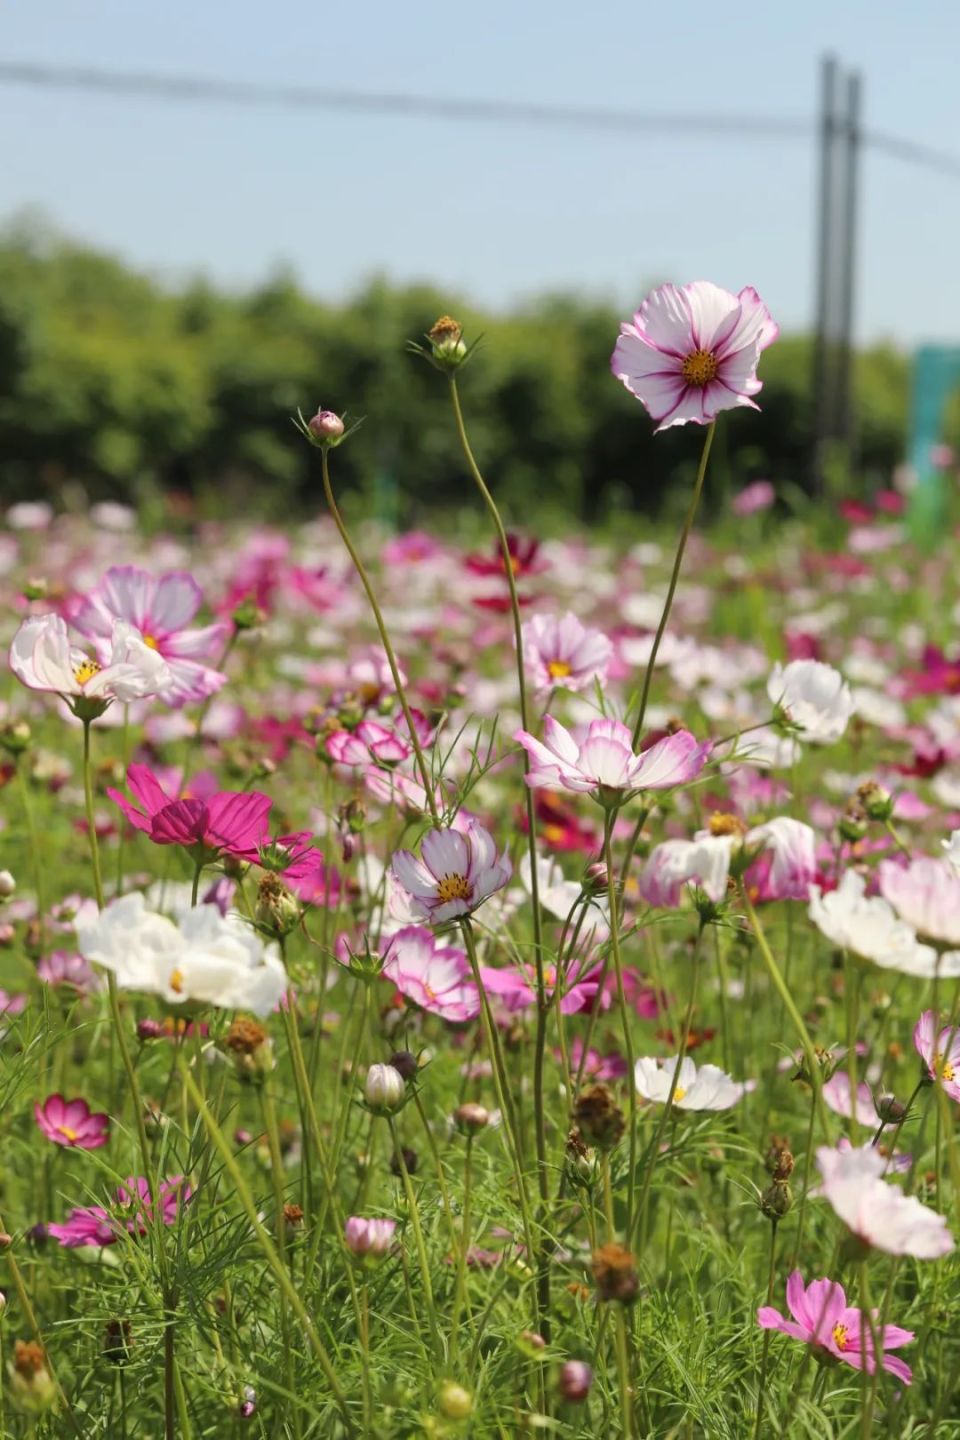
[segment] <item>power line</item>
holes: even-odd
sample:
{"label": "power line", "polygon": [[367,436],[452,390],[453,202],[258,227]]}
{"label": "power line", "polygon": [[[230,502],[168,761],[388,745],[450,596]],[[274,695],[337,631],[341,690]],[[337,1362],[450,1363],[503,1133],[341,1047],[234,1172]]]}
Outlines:
{"label": "power line", "polygon": [[[760,140],[809,138],[814,132],[814,123],[801,117],[683,112],[658,114],[622,108],[570,106],[477,98],[438,97],[400,93],[355,91],[311,86],[280,85],[132,71],[120,72],[88,67],[60,67],[30,62],[0,62],[0,84],[182,102],[219,103],[299,109],[320,109],[443,120],[516,124],[625,133],[645,132],[743,137]],[[857,136],[860,143],[888,156],[960,179],[960,157],[912,140],[866,129]]]}

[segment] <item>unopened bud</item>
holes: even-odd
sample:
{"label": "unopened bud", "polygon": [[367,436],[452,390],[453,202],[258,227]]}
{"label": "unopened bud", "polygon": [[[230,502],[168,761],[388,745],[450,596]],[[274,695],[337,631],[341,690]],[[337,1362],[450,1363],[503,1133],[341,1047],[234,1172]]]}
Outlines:
{"label": "unopened bud", "polygon": [[469,1391],[457,1382],[448,1381],[441,1388],[439,1398],[439,1407],[445,1418],[452,1420],[465,1420],[471,1415],[473,1407],[472,1397]]}
{"label": "unopened bud", "polygon": [[376,1113],[387,1114],[397,1111],[402,1105],[406,1097],[406,1085],[402,1074],[390,1064],[374,1064],[369,1068],[366,1078],[364,1091],[366,1102],[370,1109]]}
{"label": "unopened bud", "polygon": [[37,601],[46,599],[49,593],[49,585],[45,577],[35,576],[27,579],[23,586],[22,593],[25,599],[29,601]]}
{"label": "unopened bud", "polygon": [[874,780],[868,780],[861,784],[856,791],[857,798],[865,813],[869,819],[884,823],[892,819],[894,806],[893,800],[889,792]]}
{"label": "unopened bud", "polygon": [[267,1031],[256,1020],[241,1016],[234,1019],[223,1041],[224,1046],[232,1056],[237,1074],[243,1080],[259,1082],[273,1070],[275,1064],[272,1041]]}
{"label": "unopened bud", "polygon": [[886,1094],[878,1097],[875,1101],[875,1108],[878,1118],[885,1123],[898,1124],[907,1117],[907,1106],[892,1094]]}
{"label": "unopened bud", "polygon": [[20,1408],[35,1414],[48,1410],[54,1403],[56,1396],[56,1386],[48,1368],[44,1351],[40,1343],[17,1340],[14,1347],[14,1357],[9,1367],[11,1395]]}
{"label": "unopened bud", "polygon": [[403,1050],[392,1053],[390,1057],[388,1063],[401,1074],[404,1080],[408,1082],[416,1077],[419,1071],[419,1065],[416,1057],[411,1051]]}
{"label": "unopened bud", "polygon": [[868,818],[866,812],[858,802],[852,800],[840,818],[837,825],[838,832],[841,838],[849,843],[855,843],[864,838],[868,830]]}
{"label": "unopened bud", "polygon": [[302,914],[301,904],[276,874],[266,873],[259,883],[255,915],[257,922],[273,935],[279,938],[287,935],[299,924]]}
{"label": "unopened bud", "polygon": [[599,1301],[617,1301],[623,1304],[630,1304],[636,1299],[639,1289],[639,1279],[632,1253],[616,1242],[611,1241],[593,1252],[592,1265]]}
{"label": "unopened bud", "polygon": [[236,606],[231,616],[234,627],[239,631],[245,631],[260,628],[266,621],[266,612],[256,603],[252,597],[248,597]]}
{"label": "unopened bud", "polygon": [[345,427],[343,420],[333,411],[321,409],[307,422],[307,427],[314,438],[323,442],[330,442],[339,440],[344,435]]}
{"label": "unopened bud", "polygon": [[759,1206],[763,1214],[768,1218],[774,1221],[778,1221],[786,1215],[792,1206],[793,1200],[791,1188],[785,1180],[779,1180],[775,1179],[760,1196]]}
{"label": "unopened bud", "polygon": [[444,315],[437,320],[428,333],[427,337],[430,341],[433,360],[440,368],[453,370],[458,367],[466,357],[467,349],[462,337],[462,326],[449,315]]}
{"label": "unopened bud", "polygon": [[390,1250],[396,1228],[396,1222],[386,1218],[367,1219],[351,1215],[345,1223],[344,1236],[346,1247],[354,1257],[361,1260],[376,1261],[383,1258]]}
{"label": "unopened bud", "polygon": [[14,755],[22,753],[30,746],[32,735],[30,727],[25,721],[11,721],[0,727],[0,746],[10,754]]}
{"label": "unopened bud", "polygon": [[0,873],[0,899],[8,899],[15,893],[16,887],[16,883],[14,878],[8,870],[2,870]]}
{"label": "unopened bud", "polygon": [[465,1102],[458,1107],[454,1114],[454,1120],[459,1130],[466,1135],[472,1135],[479,1132],[489,1124],[490,1118],[489,1111],[483,1106],[475,1102]]}
{"label": "unopened bud", "polygon": [[561,1368],[558,1379],[558,1391],[562,1399],[572,1403],[580,1403],[587,1399],[592,1383],[593,1375],[591,1367],[584,1361],[568,1361]]}

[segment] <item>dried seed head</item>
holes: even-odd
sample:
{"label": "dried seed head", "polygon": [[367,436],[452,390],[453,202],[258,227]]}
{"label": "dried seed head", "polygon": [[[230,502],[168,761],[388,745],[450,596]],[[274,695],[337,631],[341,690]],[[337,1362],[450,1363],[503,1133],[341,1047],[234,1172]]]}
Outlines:
{"label": "dried seed head", "polygon": [[602,1150],[611,1150],[618,1144],[625,1130],[625,1118],[612,1091],[607,1085],[601,1083],[586,1087],[579,1093],[574,1106],[573,1115],[582,1138],[586,1143]]}
{"label": "dried seed head", "polygon": [[632,1253],[617,1242],[609,1242],[593,1253],[592,1266],[598,1297],[602,1301],[617,1301],[623,1304],[630,1304],[636,1299],[639,1288],[639,1281]]}

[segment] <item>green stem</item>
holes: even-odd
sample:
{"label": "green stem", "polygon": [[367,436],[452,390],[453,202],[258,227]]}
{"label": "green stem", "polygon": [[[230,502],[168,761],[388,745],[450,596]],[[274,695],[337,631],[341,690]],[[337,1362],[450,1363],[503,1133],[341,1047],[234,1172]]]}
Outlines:
{"label": "green stem", "polygon": [[435,827],[440,828],[441,823],[434,793],[433,781],[420,742],[406,691],[382,612],[362,560],[351,539],[336,503],[329,474],[328,450],[325,446],[321,451],[322,482],[327,505],[341,539],[357,572],[371,608],[409,733],[425,792],[426,804]]}
{"label": "green stem", "polygon": [[608,813],[604,830],[604,859],[607,875],[611,949],[616,979],[618,1001],[623,1029],[628,1086],[629,1162],[626,1207],[625,1234],[631,1236],[634,1216],[633,1204],[636,1182],[637,1118],[637,1098],[631,1018],[626,998],[619,934],[620,926],[616,877],[613,863],[612,840],[613,817]]}
{"label": "green stem", "polygon": [[460,1238],[457,1259],[457,1271],[451,1333],[451,1352],[456,1359],[458,1351],[458,1341],[460,1317],[464,1305],[466,1289],[467,1262],[470,1245],[470,1215],[472,1188],[472,1159],[473,1135],[468,1132],[466,1140]]}
{"label": "green stem", "polygon": [[[754,1433],[754,1440],[760,1440],[765,1403],[766,1386],[771,1332],[767,1330],[764,1335],[757,1403],[756,1425]],[[767,1297],[767,1306],[772,1305],[775,1282],[777,1219],[773,1218],[771,1222],[771,1237],[768,1272]]]}
{"label": "green stem", "polygon": [[694,490],[684,523],[675,557],[667,594],[645,674],[638,713],[633,732],[633,747],[635,751],[641,737],[658,652],[670,615],[686,546],[698,508],[715,431],[716,421],[712,421],[707,428],[698,469]]}
{"label": "green stem", "polygon": [[340,1413],[347,1435],[353,1438],[357,1433],[346,1404],[346,1399],[329,1354],[316,1330],[286,1267],[259,1216],[256,1204],[231,1148],[210,1111],[181,1056],[178,1061],[182,1079],[233,1184],[233,1188],[271,1271],[303,1328],[311,1349],[320,1366]]}
{"label": "green stem", "polygon": [[427,1311],[433,1345],[438,1356],[440,1352],[440,1341],[429,1264],[422,1227],[419,1209],[393,1116],[388,1114],[387,1118],[395,1155],[403,1186],[415,1242],[423,1289],[423,1296]]}

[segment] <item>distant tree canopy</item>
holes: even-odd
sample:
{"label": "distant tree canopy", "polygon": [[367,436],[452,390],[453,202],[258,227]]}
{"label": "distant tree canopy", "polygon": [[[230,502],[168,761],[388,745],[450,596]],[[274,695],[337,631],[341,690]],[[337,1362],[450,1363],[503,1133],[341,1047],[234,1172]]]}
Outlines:
{"label": "distant tree canopy", "polygon": [[[74,480],[92,497],[140,500],[163,489],[189,492],[201,509],[235,503],[253,514],[282,515],[314,501],[317,458],[295,434],[289,416],[323,406],[367,417],[364,425],[337,456],[338,483],[376,513],[408,523],[461,501],[465,480],[442,377],[404,349],[446,311],[484,342],[462,377],[462,393],[475,450],[513,514],[560,511],[590,520],[614,510],[654,511],[688,479],[700,448],[687,427],[655,437],[644,411],[610,376],[609,359],[621,317],[605,305],[568,296],[545,296],[504,315],[489,315],[427,286],[395,286],[378,279],[338,305],[316,301],[282,275],[249,294],[233,295],[199,281],[172,291],[103,254],[23,226],[0,239],[0,477],[6,499],[57,493]],[[810,341],[786,336],[763,356],[761,411],[726,414],[715,451],[714,484],[721,490],[760,477],[804,485],[810,427]],[[861,476],[886,477],[903,455],[909,361],[886,345],[860,353],[855,368]]]}

